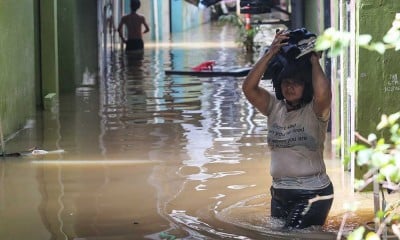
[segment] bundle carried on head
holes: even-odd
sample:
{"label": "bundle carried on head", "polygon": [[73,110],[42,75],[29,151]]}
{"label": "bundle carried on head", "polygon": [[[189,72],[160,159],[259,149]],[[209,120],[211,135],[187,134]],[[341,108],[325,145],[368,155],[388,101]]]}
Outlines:
{"label": "bundle carried on head", "polygon": [[314,49],[316,39],[316,35],[304,28],[300,28],[292,31],[288,31],[288,38],[286,41],[288,44],[282,47],[280,51],[271,61],[268,66],[268,75],[272,76],[273,85],[277,99],[282,100],[283,98],[281,87],[281,82],[283,78],[295,78],[304,81],[305,85],[304,96],[303,102],[308,102],[312,100],[313,93],[312,92],[312,84],[311,82],[312,78],[311,71],[312,69],[310,61],[310,55]]}

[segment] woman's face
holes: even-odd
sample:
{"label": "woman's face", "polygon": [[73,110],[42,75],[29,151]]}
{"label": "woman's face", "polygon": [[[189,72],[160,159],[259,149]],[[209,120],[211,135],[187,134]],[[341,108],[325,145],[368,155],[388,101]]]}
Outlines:
{"label": "woman's face", "polygon": [[281,85],[282,93],[283,95],[286,100],[292,103],[298,103],[301,99],[303,95],[304,87],[304,83],[293,79],[287,78],[288,79],[283,79]]}

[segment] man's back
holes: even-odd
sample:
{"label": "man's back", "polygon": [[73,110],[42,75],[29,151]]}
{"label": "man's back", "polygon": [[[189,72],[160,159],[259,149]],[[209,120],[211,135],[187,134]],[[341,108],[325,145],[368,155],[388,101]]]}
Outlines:
{"label": "man's back", "polygon": [[[131,14],[123,16],[119,24],[118,28],[118,32],[121,39],[126,45],[126,51],[141,50],[144,48],[144,45],[142,37],[143,33],[149,32],[149,27],[144,16],[136,12],[140,7],[140,0],[131,0]],[[127,37],[123,36],[125,35],[123,29],[124,24],[127,29]],[[142,25],[145,27],[144,31],[142,31]]]}
{"label": "man's back", "polygon": [[141,15],[136,13],[132,13],[128,15],[127,15],[122,18],[121,22],[126,25],[127,29],[128,40],[129,39],[142,39],[142,24],[146,23],[145,22],[144,17]]}

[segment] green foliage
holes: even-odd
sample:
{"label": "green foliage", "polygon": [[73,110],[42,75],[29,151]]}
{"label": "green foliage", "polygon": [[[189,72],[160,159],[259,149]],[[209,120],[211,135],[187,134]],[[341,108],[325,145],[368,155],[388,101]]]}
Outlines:
{"label": "green foliage", "polygon": [[159,235],[160,238],[162,239],[173,240],[177,239],[176,236],[170,234],[165,232],[161,232]]}
{"label": "green foliage", "polygon": [[223,15],[219,17],[218,21],[222,24],[229,24],[237,28],[238,29],[236,42],[237,42],[242,46],[249,52],[253,52],[254,50],[254,38],[260,29],[253,27],[246,27],[246,23],[245,22],[239,15],[233,14],[229,14],[227,15]]}
{"label": "green foliage", "polygon": [[325,30],[323,34],[318,37],[316,43],[316,49],[317,51],[321,51],[328,50],[329,48],[328,56],[332,57],[336,56],[340,54],[342,50],[349,46],[350,41],[351,37],[350,33],[346,32],[340,32],[336,30],[333,28],[329,28]]}
{"label": "green foliage", "polygon": [[390,133],[390,137],[387,141],[384,137],[378,139],[375,134],[369,134],[368,141],[369,146],[362,144],[356,144],[351,147],[351,151],[357,153],[356,162],[358,166],[366,166],[370,169],[369,173],[370,177],[374,176],[382,181],[379,182],[388,189],[395,191],[400,190],[400,136],[400,130],[398,121],[400,118],[400,111],[389,116],[382,114],[381,121],[377,126],[377,130],[381,131],[383,136],[384,131]]}
{"label": "green foliage", "polygon": [[347,239],[350,240],[359,240],[363,239],[364,231],[365,233],[365,229],[364,227],[360,227],[354,231],[349,235]]}
{"label": "green foliage", "polygon": [[[391,135],[386,140],[384,137],[378,138],[376,134],[371,133],[363,144],[357,143],[351,147],[351,151],[356,153],[356,164],[359,166],[367,166],[369,170],[362,178],[355,181],[355,188],[360,191],[373,181],[377,181],[381,187],[390,191],[400,191],[400,129],[399,124],[400,116],[400,112],[388,115],[382,115],[380,123],[377,126],[377,131],[381,131],[381,136]],[[393,232],[398,231],[399,227],[397,223],[400,218],[399,210],[400,208],[400,199],[388,205],[386,209],[376,212],[376,217],[375,222],[381,225],[377,232],[369,232],[365,235],[365,239],[370,240],[381,239],[379,237],[386,225],[392,225]],[[365,229],[361,227],[351,233],[347,238],[354,240],[363,239]],[[398,236],[400,239],[400,230]]]}
{"label": "green foliage", "polygon": [[[351,146],[350,151],[356,154],[356,164],[359,166],[367,167],[368,171],[364,174],[362,179],[356,179],[354,183],[356,190],[360,191],[373,182],[377,182],[382,188],[392,192],[396,192],[400,191],[400,126],[399,122],[400,116],[400,112],[388,115],[382,115],[380,123],[376,126],[381,136],[391,136],[386,138],[382,137],[378,138],[376,134],[372,133],[366,139],[360,136],[364,144],[358,143]],[[400,13],[397,13],[391,27],[384,36],[381,41],[373,42],[371,35],[366,34],[355,36],[348,32],[341,32],[331,28],[325,30],[324,33],[317,38],[315,50],[320,51],[328,50],[328,56],[333,57],[338,56],[344,49],[348,47],[352,39],[357,46],[383,54],[389,49],[400,50]],[[367,232],[365,227],[359,227],[350,234],[347,239],[352,240],[359,240],[363,239],[370,240],[374,240],[379,239],[386,227],[390,225],[393,233],[400,239],[400,225],[399,221],[400,217],[399,211],[400,207],[400,199],[388,205],[383,211],[377,211],[375,221],[380,226],[376,232],[371,231]],[[347,156],[343,164],[349,164],[349,159]],[[341,232],[338,233],[340,238]]]}
{"label": "green foliage", "polygon": [[[391,28],[387,32],[381,41],[371,43],[372,39],[371,35],[365,34],[355,37],[356,44],[361,47],[371,51],[375,51],[380,54],[384,54],[386,50],[390,49],[394,49],[396,51],[400,50],[400,13],[397,13]],[[316,45],[316,50],[319,51],[329,50],[328,52],[328,56],[333,57],[338,56],[344,48],[348,47],[351,40],[353,36],[348,32],[344,32],[338,31],[333,28],[329,28],[324,31],[324,33],[317,38]]]}

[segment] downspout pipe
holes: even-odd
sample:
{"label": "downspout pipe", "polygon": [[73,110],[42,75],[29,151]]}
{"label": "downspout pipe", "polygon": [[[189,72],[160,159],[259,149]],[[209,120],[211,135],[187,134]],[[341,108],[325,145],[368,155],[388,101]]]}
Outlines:
{"label": "downspout pipe", "polygon": [[292,10],[291,15],[291,28],[294,29],[304,27],[304,0],[291,0],[291,6]]}
{"label": "downspout pipe", "polygon": [[159,15],[158,0],[153,0],[153,10],[154,22],[155,30],[154,28],[155,37],[155,41],[159,41],[159,19],[158,17]]}

